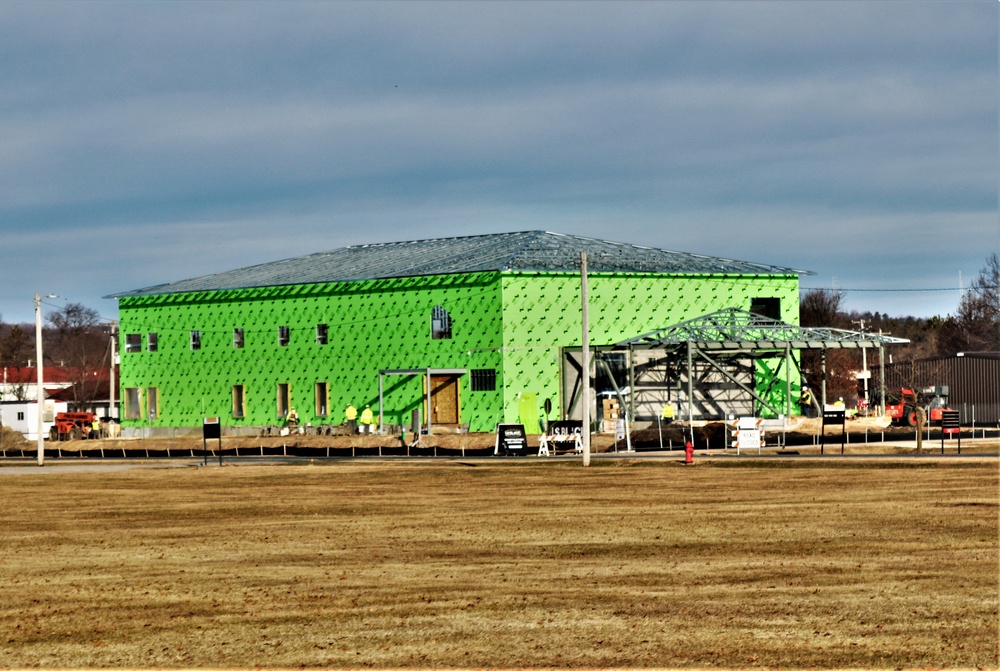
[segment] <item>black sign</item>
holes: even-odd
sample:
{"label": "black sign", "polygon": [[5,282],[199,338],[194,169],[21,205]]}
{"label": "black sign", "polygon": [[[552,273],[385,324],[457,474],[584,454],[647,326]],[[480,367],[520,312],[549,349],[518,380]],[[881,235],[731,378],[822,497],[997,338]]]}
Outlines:
{"label": "black sign", "polygon": [[221,425],[217,416],[212,418],[205,418],[203,425],[203,439],[221,439]]}
{"label": "black sign", "polygon": [[548,434],[552,436],[558,441],[575,441],[577,437],[582,437],[583,427],[582,421],[574,420],[561,420],[550,422],[548,429]]}
{"label": "black sign", "polygon": [[960,415],[959,411],[953,410],[942,411],[942,428],[944,432],[948,434],[957,433],[960,431]]}
{"label": "black sign", "polygon": [[523,424],[497,424],[496,434],[495,454],[509,455],[510,454],[525,454],[527,447],[527,440]]}
{"label": "black sign", "polygon": [[823,425],[841,425],[845,424],[845,410],[825,410],[823,414]]}

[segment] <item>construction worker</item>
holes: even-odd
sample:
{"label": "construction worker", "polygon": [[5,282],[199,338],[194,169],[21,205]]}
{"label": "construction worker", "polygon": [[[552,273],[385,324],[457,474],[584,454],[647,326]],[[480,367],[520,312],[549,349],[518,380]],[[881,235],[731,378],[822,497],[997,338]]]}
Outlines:
{"label": "construction worker", "polygon": [[372,426],[374,419],[372,411],[367,404],[362,412],[360,420],[362,425],[362,433],[372,433]]}
{"label": "construction worker", "polygon": [[349,403],[345,411],[345,422],[351,434],[357,433],[357,410]]}
{"label": "construction worker", "polygon": [[287,423],[289,427],[296,427],[299,421],[297,413],[294,407],[292,407],[289,412],[286,418]]}
{"label": "construction worker", "polygon": [[674,419],[674,411],[673,407],[671,403],[666,403],[663,407],[661,418],[664,424],[672,423]]}
{"label": "construction worker", "polygon": [[803,386],[802,388],[799,402],[802,414],[804,417],[808,418],[812,416],[812,406],[813,402],[811,393],[808,387]]}

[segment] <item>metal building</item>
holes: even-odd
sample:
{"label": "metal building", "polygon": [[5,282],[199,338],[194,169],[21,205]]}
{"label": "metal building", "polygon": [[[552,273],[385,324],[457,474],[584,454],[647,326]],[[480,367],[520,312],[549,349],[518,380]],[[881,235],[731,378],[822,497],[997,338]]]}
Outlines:
{"label": "metal building", "polygon": [[911,362],[898,362],[886,366],[886,388],[890,390],[913,386],[922,387],[943,385],[948,387],[948,405],[961,413],[962,424],[1000,424],[1000,352],[970,352],[951,357],[930,358]]}

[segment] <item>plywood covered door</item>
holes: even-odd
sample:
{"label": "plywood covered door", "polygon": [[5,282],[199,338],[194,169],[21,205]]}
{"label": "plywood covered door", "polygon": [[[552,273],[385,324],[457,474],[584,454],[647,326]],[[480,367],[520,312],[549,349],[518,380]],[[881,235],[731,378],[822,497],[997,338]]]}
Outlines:
{"label": "plywood covered door", "polygon": [[459,386],[458,381],[460,377],[453,375],[430,375],[431,388],[430,397],[430,417],[432,425],[452,425],[457,426],[459,422]]}

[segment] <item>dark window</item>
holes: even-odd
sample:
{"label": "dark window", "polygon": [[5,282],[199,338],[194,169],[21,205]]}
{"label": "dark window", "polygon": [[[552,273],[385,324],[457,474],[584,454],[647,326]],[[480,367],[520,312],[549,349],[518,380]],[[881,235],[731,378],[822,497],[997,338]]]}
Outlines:
{"label": "dark window", "polygon": [[193,350],[197,350],[201,349],[201,330],[194,330],[190,332],[190,348]]}
{"label": "dark window", "polygon": [[290,331],[288,326],[278,326],[278,342],[279,346],[286,346],[289,344],[290,336]]}
{"label": "dark window", "polygon": [[240,349],[244,347],[244,328],[235,328],[233,332],[233,348]]}
{"label": "dark window", "polygon": [[757,297],[752,299],[750,311],[758,315],[780,321],[781,319],[781,311],[780,298],[768,297]]}
{"label": "dark window", "polygon": [[25,413],[23,412],[18,412],[17,415],[17,420],[20,421],[24,421],[25,417]]}
{"label": "dark window", "polygon": [[473,369],[471,372],[471,391],[496,391],[496,373],[495,369]]}
{"label": "dark window", "polygon": [[126,334],[126,342],[125,351],[128,353],[137,352],[141,351],[141,334],[137,333]]}
{"label": "dark window", "polygon": [[448,339],[452,338],[452,327],[449,313],[442,306],[435,306],[432,311],[432,339]]}
{"label": "dark window", "polygon": [[317,344],[322,345],[326,345],[328,342],[328,324],[318,324],[316,327],[316,340]]}
{"label": "dark window", "polygon": [[156,332],[151,332],[147,334],[147,351],[152,352],[156,352],[158,348],[158,337]]}

